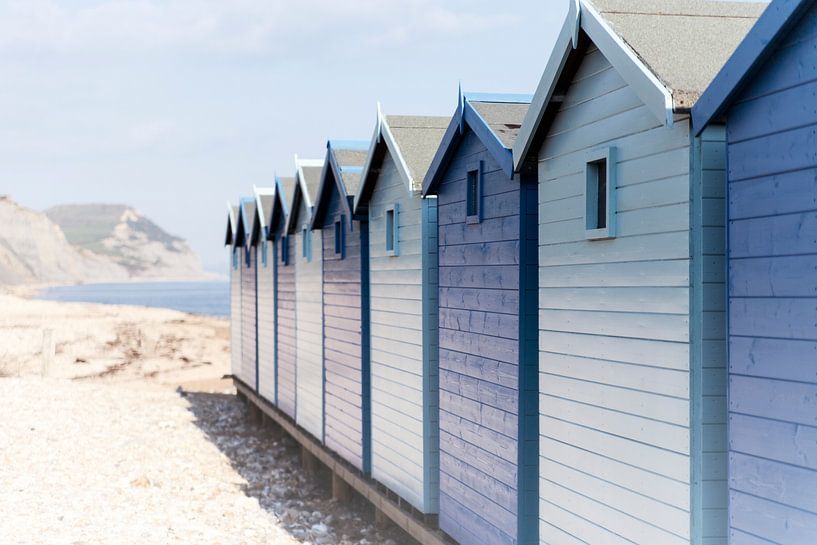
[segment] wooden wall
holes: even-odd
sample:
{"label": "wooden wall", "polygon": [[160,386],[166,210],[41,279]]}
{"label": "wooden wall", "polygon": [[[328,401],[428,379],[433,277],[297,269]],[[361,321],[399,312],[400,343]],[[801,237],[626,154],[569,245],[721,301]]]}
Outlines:
{"label": "wooden wall", "polygon": [[[520,503],[520,480],[535,479],[535,475],[525,475],[526,467],[519,467],[521,449],[535,448],[535,441],[520,441],[520,320],[520,183],[507,178],[479,140],[468,131],[438,187],[439,250],[440,484],[440,527],[463,545],[508,545],[520,542],[519,529],[535,524],[536,514],[527,501],[527,524]],[[482,223],[469,225],[465,221],[465,184],[468,165],[475,160],[484,160],[483,172]],[[529,406],[531,401],[522,399],[521,406]]]}
{"label": "wooden wall", "polygon": [[729,466],[731,544],[736,545],[763,543],[813,543],[817,529],[817,235],[817,111],[814,106],[817,93],[817,66],[813,60],[817,41],[817,9],[812,7],[744,92],[728,114],[729,200]]}
{"label": "wooden wall", "polygon": [[[231,373],[237,377],[241,376],[242,351],[241,344],[242,337],[241,328],[242,319],[241,304],[241,268],[243,253],[241,248],[236,249],[231,247],[230,255],[230,322],[231,344]],[[235,262],[236,266],[232,266]]]}
{"label": "wooden wall", "polygon": [[[277,326],[278,330],[277,341],[277,394],[278,408],[295,419],[297,395],[296,391],[297,355],[296,341],[296,268],[294,259],[290,259],[288,266],[280,262],[280,248],[276,257],[278,261],[277,272]],[[289,246],[290,256],[293,255],[295,243],[288,235],[285,240]]]}
{"label": "wooden wall", "polygon": [[[435,407],[425,407],[431,401],[436,407],[437,357],[423,345],[429,336],[437,336],[436,328],[431,328],[424,318],[424,311],[436,314],[436,307],[428,309],[436,300],[436,269],[424,291],[424,268],[431,266],[432,257],[436,260],[436,215],[418,193],[412,193],[398,171],[390,153],[386,153],[369,203],[371,319],[372,476],[424,513],[436,513],[438,508],[439,446]],[[385,216],[386,209],[397,205],[398,255],[387,255]],[[429,253],[428,235],[434,237],[435,253]],[[434,299],[424,302],[423,294],[434,291]]]}
{"label": "wooden wall", "polygon": [[[258,391],[260,395],[275,404],[276,381],[275,358],[275,275],[274,248],[271,242],[258,242],[256,260],[258,268],[257,294],[258,338]],[[263,244],[266,244],[267,258],[265,265],[263,259]]]}
{"label": "wooden wall", "polygon": [[[290,236],[294,241],[291,258],[296,265],[296,287],[297,309],[296,319],[297,339],[297,423],[319,440],[323,442],[323,323],[322,270],[322,240],[321,231],[306,230],[311,240],[311,261],[303,258],[303,232],[300,228],[297,233]],[[308,226],[309,214],[303,212],[300,217],[304,219],[304,223]]]}
{"label": "wooden wall", "polygon": [[[333,190],[322,231],[324,335],[324,436],[325,444],[359,469],[368,471],[370,443],[367,431],[368,377],[368,365],[363,343],[363,286],[362,266],[368,253],[367,223],[354,221],[343,211],[337,190]],[[335,253],[335,219],[345,213],[345,258]]]}
{"label": "wooden wall", "polygon": [[[691,280],[690,139],[688,123],[681,118],[669,129],[648,110],[599,51],[591,45],[539,152],[540,457],[540,537],[542,543],[577,543],[689,545],[691,538],[691,489],[690,318]],[[584,169],[588,149],[611,145],[617,149],[617,239],[586,241],[584,221]]]}
{"label": "wooden wall", "polygon": [[253,389],[257,389],[257,346],[256,341],[257,337],[256,288],[256,253],[254,248],[250,247],[249,249],[242,249],[241,264],[242,340],[242,361],[240,379]]}

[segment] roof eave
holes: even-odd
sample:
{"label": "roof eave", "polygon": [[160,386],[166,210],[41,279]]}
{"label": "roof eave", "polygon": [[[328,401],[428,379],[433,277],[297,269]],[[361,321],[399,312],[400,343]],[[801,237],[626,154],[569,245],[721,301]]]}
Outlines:
{"label": "roof eave", "polygon": [[607,23],[595,8],[586,0],[577,0],[571,7],[567,18],[559,35],[513,149],[514,166],[517,171],[531,152],[531,147],[539,131],[544,130],[542,123],[546,111],[570,55],[578,47],[578,31],[583,31],[598,48],[658,120],[668,126],[673,126],[674,118],[672,93],[638,57],[635,53]]}
{"label": "roof eave", "polygon": [[512,150],[505,147],[496,134],[490,127],[486,121],[466,98],[463,116],[465,122],[494,158],[497,162],[504,173],[510,178],[513,176],[514,168]]}
{"label": "roof eave", "polygon": [[787,32],[817,0],[778,0],[770,4],[720,71],[693,107],[692,112],[692,124],[694,133],[697,137],[711,122],[721,116],[752,75],[766,60],[780,40]]}
{"label": "roof eave", "polygon": [[315,203],[310,224],[310,229],[315,230],[318,219],[322,219],[322,215],[326,206],[326,198],[323,193],[329,190],[327,180],[330,173],[333,179],[333,183],[341,198],[342,205],[346,210],[349,215],[349,220],[353,220],[353,213],[342,178],[342,174],[333,152],[330,140],[327,144],[327,157],[322,171],[320,184],[315,199]]}
{"label": "roof eave", "polygon": [[426,197],[434,192],[444,169],[448,164],[454,149],[459,142],[462,135],[461,126],[463,106],[461,101],[458,101],[458,106],[451,119],[448,127],[435,154],[423,180],[422,187],[422,196]]}

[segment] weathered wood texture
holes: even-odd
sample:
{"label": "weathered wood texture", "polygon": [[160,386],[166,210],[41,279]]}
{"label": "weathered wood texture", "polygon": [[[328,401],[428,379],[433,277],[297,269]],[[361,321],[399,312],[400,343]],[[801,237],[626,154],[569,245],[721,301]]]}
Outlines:
{"label": "weathered wood texture", "polygon": [[237,249],[231,248],[230,255],[230,322],[231,344],[231,373],[236,376],[240,377],[241,373],[242,352],[241,343],[242,338],[241,329],[242,318],[241,305],[241,268],[242,248]]}
{"label": "weathered wood texture", "polygon": [[[296,268],[294,260],[290,259],[288,264],[281,263],[279,254],[277,272],[277,365],[277,400],[279,408],[291,417],[295,418],[297,397],[296,390],[297,359],[296,338]],[[290,257],[294,251],[294,245],[293,237],[287,236],[285,240],[289,247]]]}
{"label": "weathered wood texture", "polygon": [[[670,129],[650,112],[599,51],[591,46],[569,87],[565,99],[539,151],[539,195],[540,533],[541,543],[677,544],[724,542],[725,526],[721,509],[724,492],[723,475],[701,473],[704,468],[722,468],[723,430],[718,408],[722,401],[722,316],[716,297],[723,251],[723,220],[717,220],[719,202],[700,203],[711,215],[711,223],[692,225],[691,142],[688,119],[680,117]],[[617,238],[609,240],[586,241],[584,218],[584,170],[588,150],[615,145],[617,156]],[[706,298],[707,322],[696,330],[691,321],[702,321],[702,312],[692,317],[693,279],[693,244],[703,243],[700,288],[714,292]],[[692,474],[705,480],[706,494],[693,495]],[[718,193],[716,174],[704,172],[707,191]],[[691,392],[694,366],[701,365],[701,388]],[[702,442],[694,459],[691,445],[693,432]],[[704,509],[703,496],[718,501]],[[700,240],[690,238],[700,228]]]}
{"label": "weathered wood texture", "polygon": [[242,328],[242,351],[241,380],[257,389],[257,316],[256,311],[257,307],[256,300],[256,252],[251,246],[242,250],[241,272]]}
{"label": "weathered wood texture", "polygon": [[[257,326],[258,338],[258,393],[272,403],[275,403],[276,381],[275,352],[275,267],[273,249],[273,244],[268,241],[261,241],[256,248],[256,262],[258,267],[257,294],[257,310],[258,322]],[[267,256],[265,261],[263,256],[265,244]]]}
{"label": "weathered wood texture", "polygon": [[[292,236],[296,243],[291,257],[296,264],[297,332],[297,423],[319,440],[323,442],[323,320],[321,231],[307,230],[307,234],[311,239],[312,252],[310,261],[303,257],[303,230]],[[304,223],[308,226],[309,216],[303,213]]]}
{"label": "weathered wood texture", "polygon": [[813,61],[817,39],[817,8],[812,8],[748,86],[728,113],[729,203],[729,479],[731,544],[765,543],[812,543],[817,535],[817,295],[817,113],[817,64]]}
{"label": "weathered wood texture", "polygon": [[[324,440],[327,446],[362,471],[368,471],[370,438],[366,430],[369,416],[366,411],[369,393],[367,387],[369,371],[363,344],[363,287],[362,267],[365,260],[362,250],[364,241],[368,255],[367,222],[352,221],[342,207],[339,195],[333,184],[324,224],[322,230],[324,343]],[[342,254],[335,253],[335,222],[341,219],[345,248]]]}
{"label": "weathered wood texture", "polygon": [[[440,451],[440,527],[463,545],[508,545],[529,542],[529,529],[536,521],[535,501],[524,498],[527,482],[536,479],[536,457],[525,459],[526,453],[535,448],[537,438],[523,436],[531,430],[525,419],[536,421],[536,385],[520,387],[520,268],[525,266],[521,256],[535,254],[535,238],[520,241],[521,219],[535,222],[535,215],[520,214],[522,195],[519,180],[509,180],[478,138],[468,130],[438,186],[439,280]],[[483,160],[482,221],[476,224],[466,224],[466,175],[470,165]],[[524,367],[537,365],[535,356]],[[532,246],[526,253],[520,250],[526,245]]]}
{"label": "weathered wood texture", "polygon": [[[436,513],[438,508],[439,448],[437,416],[437,353],[428,345],[433,335],[435,348],[438,331],[428,323],[426,314],[436,314],[436,209],[428,210],[429,201],[410,191],[400,174],[390,153],[386,153],[369,202],[371,312],[372,476],[424,513]],[[386,210],[397,205],[396,222],[398,237],[398,255],[389,255],[386,248]],[[423,286],[424,269],[434,268],[428,286]],[[433,299],[423,300],[423,294],[433,291]]]}

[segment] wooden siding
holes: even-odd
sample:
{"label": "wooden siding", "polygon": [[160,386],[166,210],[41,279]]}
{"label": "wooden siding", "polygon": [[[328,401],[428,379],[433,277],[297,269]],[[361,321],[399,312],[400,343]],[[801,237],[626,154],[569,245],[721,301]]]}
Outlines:
{"label": "wooden siding", "polygon": [[[277,340],[277,399],[278,407],[290,417],[295,418],[297,401],[296,384],[297,367],[296,330],[296,287],[295,282],[296,268],[294,259],[290,259],[289,264],[285,265],[280,262],[280,248],[276,257],[278,261],[277,274],[277,327],[278,331]],[[291,257],[294,251],[294,242],[290,236],[286,237]]]}
{"label": "wooden siding", "polygon": [[257,344],[256,281],[256,254],[253,247],[249,249],[242,249],[241,272],[242,330],[242,361],[240,379],[253,389],[257,389]]}
{"label": "wooden siding", "polygon": [[[682,117],[669,129],[654,116],[596,48],[589,48],[539,152],[539,203],[540,527],[540,543],[690,544],[692,535],[690,352],[691,245],[690,172],[691,161],[689,123]],[[585,163],[588,150],[615,145],[617,154],[617,239],[586,241],[584,218]]]}
{"label": "wooden siding", "polygon": [[[426,408],[426,404],[437,397],[437,357],[424,348],[424,336],[437,336],[436,328],[424,329],[424,312],[437,313],[436,307],[429,309],[437,299],[436,276],[428,279],[435,298],[424,303],[424,268],[432,257],[429,252],[430,243],[423,238],[433,236],[434,256],[436,257],[436,216],[419,194],[410,192],[390,154],[386,152],[369,204],[371,312],[372,462],[372,476],[423,513],[436,513],[438,508],[439,462],[437,420],[435,407]],[[398,255],[387,255],[385,210],[397,204],[396,222],[398,237]],[[425,421],[426,417],[433,418],[433,424]]]}
{"label": "wooden siding", "polygon": [[[242,317],[241,308],[241,255],[234,256],[235,252],[242,253],[241,249],[235,250],[231,248],[230,257],[230,321],[231,343],[231,374],[240,378],[241,374],[242,351],[241,344],[242,335],[241,330]],[[232,263],[236,263],[235,268]]]}
{"label": "wooden siding", "polygon": [[[523,460],[531,448],[535,451],[535,438],[525,436],[532,429],[524,419],[536,419],[535,385],[520,387],[520,269],[522,256],[535,253],[535,238],[520,243],[521,220],[528,215],[520,215],[522,194],[519,181],[508,179],[479,140],[469,130],[464,138],[438,186],[439,278],[440,527],[463,545],[507,545],[531,542],[530,526],[535,526],[536,510],[525,497],[526,483],[536,478],[535,460]],[[477,224],[466,224],[465,197],[468,165],[483,160],[482,221]],[[534,246],[528,251],[519,251],[526,243]],[[520,418],[520,405],[534,410],[523,411]],[[524,367],[536,365],[535,357]],[[524,399],[524,392],[532,394],[530,399]]]}
{"label": "wooden siding", "polygon": [[732,545],[763,543],[813,543],[817,534],[817,288],[817,138],[817,111],[814,107],[817,79],[813,58],[817,40],[817,8],[811,8],[728,113],[729,201],[729,462],[730,534]]}
{"label": "wooden siding", "polygon": [[[323,442],[323,333],[321,232],[308,230],[312,246],[311,261],[303,258],[303,232],[300,228],[298,232],[291,237],[295,239],[291,258],[296,264],[297,334],[297,423],[319,440]],[[308,215],[302,215],[308,225]]]}
{"label": "wooden siding", "polygon": [[257,308],[258,324],[257,328],[258,336],[258,393],[274,405],[276,392],[275,347],[275,275],[274,249],[272,242],[267,242],[267,261],[264,265],[262,244],[260,241],[257,247],[258,285]]}
{"label": "wooden siding", "polygon": [[333,187],[322,232],[323,272],[324,357],[324,440],[326,445],[360,470],[368,471],[370,440],[366,429],[368,425],[368,367],[363,341],[363,287],[362,266],[364,262],[363,241],[368,252],[367,223],[354,221],[347,217],[343,225],[345,233],[345,257],[335,253],[335,220],[344,214],[338,193]]}

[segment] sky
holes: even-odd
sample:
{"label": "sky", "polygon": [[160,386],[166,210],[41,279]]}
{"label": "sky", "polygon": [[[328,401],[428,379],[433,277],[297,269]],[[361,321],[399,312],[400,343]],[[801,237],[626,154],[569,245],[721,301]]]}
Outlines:
{"label": "sky", "polygon": [[251,194],[253,185],[269,186],[275,174],[293,175],[295,154],[302,158],[324,158],[326,139],[371,139],[379,100],[386,114],[451,115],[456,107],[458,81],[466,91],[533,93],[567,10],[567,0],[340,0],[0,0],[0,194],[7,194],[25,206],[40,210],[57,204],[95,202],[130,204],[172,233],[187,239],[209,271],[224,272],[228,264],[223,242],[227,201]]}

